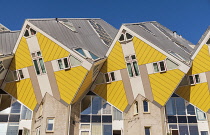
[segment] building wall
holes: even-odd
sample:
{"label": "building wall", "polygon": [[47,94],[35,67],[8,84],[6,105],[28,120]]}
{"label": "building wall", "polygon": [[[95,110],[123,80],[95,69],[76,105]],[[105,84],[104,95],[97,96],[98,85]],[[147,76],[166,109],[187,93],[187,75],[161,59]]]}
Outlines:
{"label": "building wall", "polygon": [[[63,104],[47,93],[44,98],[42,102],[42,107],[39,107],[38,111],[36,112],[34,111],[32,127],[32,135],[35,135],[36,131],[36,128],[40,127],[41,135],[66,135],[68,131],[68,121],[69,107]],[[54,132],[46,132],[47,123],[47,119],[48,117],[55,118],[54,121]],[[41,112],[42,109],[42,114]]]}
{"label": "building wall", "polygon": [[78,102],[72,105],[71,106],[71,115],[70,119],[71,117],[70,122],[70,126],[69,135],[79,135],[79,128],[80,122],[79,124],[80,118],[80,102]]}
{"label": "building wall", "polygon": [[134,114],[135,105],[134,104],[132,105],[127,113],[124,113],[124,135],[143,135],[145,134],[144,127],[150,127],[150,134],[153,135],[153,134],[158,135],[166,135],[165,119],[164,112],[164,107],[160,108],[153,104],[154,103],[149,102],[149,113],[144,113],[143,110],[143,100],[145,100],[144,96],[138,95],[136,99],[137,102],[138,100],[138,114]]}

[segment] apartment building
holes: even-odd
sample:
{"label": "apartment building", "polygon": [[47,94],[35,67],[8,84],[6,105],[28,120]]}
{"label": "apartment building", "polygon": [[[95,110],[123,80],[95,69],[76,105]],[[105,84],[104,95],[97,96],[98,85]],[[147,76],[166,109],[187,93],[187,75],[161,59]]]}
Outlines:
{"label": "apartment building", "polygon": [[24,23],[21,31],[12,31],[0,24],[0,78],[1,82],[0,101],[0,135],[95,135],[129,135],[133,134],[140,135],[208,135],[210,127],[210,69],[208,65],[210,61],[209,44],[210,46],[210,28],[208,28],[201,38],[197,45],[194,45],[176,32],[172,31],[155,21],[147,22],[124,24],[118,30],[103,20],[98,18],[53,18],[49,19],[27,19]]}

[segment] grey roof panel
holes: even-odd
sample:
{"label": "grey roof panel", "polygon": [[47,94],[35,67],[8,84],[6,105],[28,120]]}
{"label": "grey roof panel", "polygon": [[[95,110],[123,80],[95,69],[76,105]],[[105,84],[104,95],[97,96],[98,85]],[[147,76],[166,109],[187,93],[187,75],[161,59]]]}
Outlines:
{"label": "grey roof panel", "polygon": [[0,32],[0,53],[3,54],[11,54],[11,53],[13,50],[15,45],[20,33],[20,31],[11,31],[7,32]]}
{"label": "grey roof panel", "polygon": [[[102,41],[95,31],[89,23],[90,22],[87,21],[91,19],[67,19],[69,18],[65,19],[59,19],[56,22],[56,19],[29,19],[29,23],[30,22],[51,36],[57,40],[70,49],[77,48],[75,47],[80,47],[82,48],[90,51],[99,57],[103,58],[108,50],[109,47],[102,42]],[[116,29],[104,21],[100,19],[92,19],[93,20],[101,25],[111,37],[113,39],[114,39],[116,34],[117,34],[117,29]],[[72,23],[76,30],[76,32],[74,32],[62,24],[63,23],[58,22],[59,21],[63,21],[61,20],[67,20]]]}

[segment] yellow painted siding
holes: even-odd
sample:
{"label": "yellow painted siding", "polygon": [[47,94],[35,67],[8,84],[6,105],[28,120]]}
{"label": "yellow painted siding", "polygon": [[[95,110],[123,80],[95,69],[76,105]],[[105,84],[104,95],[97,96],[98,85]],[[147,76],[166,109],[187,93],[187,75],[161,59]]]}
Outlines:
{"label": "yellow painted siding", "polygon": [[161,105],[164,106],[171,95],[174,91],[177,86],[180,82],[184,75],[185,74],[181,71],[177,69],[173,70],[171,70],[164,73],[160,73],[150,74],[149,77],[150,82],[154,99],[157,102]]}
{"label": "yellow painted siding", "polygon": [[136,59],[138,60],[138,64],[141,65],[154,62],[158,61],[163,60],[167,57],[160,52],[144,42],[139,39],[135,37],[133,39],[134,48],[136,53]]}
{"label": "yellow painted siding", "polygon": [[95,89],[94,90],[95,93],[109,102],[116,107],[122,111],[124,111],[128,104],[128,102],[126,96],[125,89],[124,91],[124,86],[122,81],[118,81],[114,82],[106,84],[97,85]]}
{"label": "yellow painted siding", "polygon": [[193,59],[192,70],[192,74],[196,74],[205,72],[210,71],[210,65],[209,67],[210,63],[210,55],[208,50],[208,46],[207,45],[203,45],[203,46],[199,52],[196,56],[194,60]]}
{"label": "yellow painted siding", "polygon": [[119,42],[116,42],[112,50],[107,59],[107,60],[102,67],[101,72],[105,73],[108,72],[114,71],[126,68],[126,66],[123,53],[121,45]]}
{"label": "yellow painted siding", "polygon": [[18,82],[13,82],[7,83],[4,89],[6,91],[21,102],[32,110],[36,107],[37,103],[37,102],[34,91],[32,84],[30,79],[25,79],[23,80],[22,80]]}
{"label": "yellow painted siding", "polygon": [[73,103],[77,102],[78,100],[84,93],[87,89],[92,83],[92,78],[93,72],[91,71],[93,70],[89,71],[87,75],[80,88],[77,92],[75,97],[73,101]]}
{"label": "yellow painted siding", "polygon": [[184,86],[179,88],[176,92],[176,94],[177,94],[182,97],[186,100],[193,104],[197,107],[206,112],[210,109],[210,96],[208,87],[208,83],[199,83],[201,84],[197,84],[192,86]]}
{"label": "yellow painted siding", "polygon": [[17,49],[15,53],[15,55],[12,61],[10,68],[10,70],[14,70],[23,68],[27,67],[32,66],[32,61],[30,52],[25,38],[23,37],[22,37],[19,44]]}
{"label": "yellow painted siding", "polygon": [[55,72],[56,79],[61,98],[63,100],[67,103],[71,103],[72,100],[76,93],[83,81],[86,74],[87,74],[88,70],[81,66],[77,67],[74,67],[69,70],[63,70]]}
{"label": "yellow painted siding", "polygon": [[50,61],[61,58],[66,57],[70,54],[70,53],[57,44],[55,43],[51,40],[45,36],[40,33],[36,33],[38,34],[36,35],[39,43],[43,58],[45,62]]}

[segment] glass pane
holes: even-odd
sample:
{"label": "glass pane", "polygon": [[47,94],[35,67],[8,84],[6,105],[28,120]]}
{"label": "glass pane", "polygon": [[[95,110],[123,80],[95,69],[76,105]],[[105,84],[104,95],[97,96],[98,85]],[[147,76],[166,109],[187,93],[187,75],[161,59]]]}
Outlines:
{"label": "glass pane", "polygon": [[196,83],[200,83],[200,80],[199,75],[195,75],[195,79]]}
{"label": "glass pane", "polygon": [[64,60],[64,64],[65,68],[69,68],[69,63],[67,58],[62,59]]}
{"label": "glass pane", "polygon": [[126,37],[129,41],[130,38],[131,40],[133,36],[128,33],[126,33]]}
{"label": "glass pane", "polygon": [[102,134],[101,131],[101,124],[100,123],[96,124],[94,124],[96,123],[92,124],[91,133],[91,135],[101,135]]}
{"label": "glass pane", "polygon": [[195,111],[194,106],[193,107],[190,103],[187,107],[187,113],[191,115],[195,115]]}
{"label": "glass pane", "polygon": [[96,123],[100,123],[101,121],[101,115],[92,115],[92,122]]}
{"label": "glass pane", "polygon": [[29,33],[27,29],[24,34],[25,37],[28,37],[29,35]]}
{"label": "glass pane", "polygon": [[7,127],[8,123],[0,123],[0,135],[6,135],[7,131]]}
{"label": "glass pane", "polygon": [[111,115],[109,116],[104,115],[103,117],[102,115],[102,122],[105,123],[112,123],[112,116]]}
{"label": "glass pane", "polygon": [[101,114],[101,110],[102,106],[101,107],[102,103],[102,99],[99,97],[93,96],[92,99],[92,114]]}
{"label": "glass pane", "polygon": [[40,70],[39,69],[37,60],[33,60],[36,71],[37,75],[40,75]]}
{"label": "glass pane", "polygon": [[63,64],[61,59],[60,59],[57,61],[60,69],[64,69]]}
{"label": "glass pane", "polygon": [[166,106],[166,114],[169,115],[176,115],[175,101],[175,99],[174,98],[170,98],[167,103]]}
{"label": "glass pane", "polygon": [[73,56],[68,57],[70,58],[71,67],[72,66],[76,66],[81,65],[81,61],[80,61],[76,58]]}
{"label": "glass pane", "polygon": [[133,62],[134,69],[135,71],[135,75],[138,76],[139,74],[139,72],[137,62]]}
{"label": "glass pane", "polygon": [[19,80],[17,75],[17,71],[15,71],[13,72],[14,78],[14,80]]}
{"label": "glass pane", "polygon": [[81,120],[79,121],[89,123],[90,121],[90,115],[81,115]]}
{"label": "glass pane", "polygon": [[81,129],[90,129],[90,124],[81,124]]}
{"label": "glass pane", "polygon": [[165,65],[163,61],[162,61],[158,63],[160,64],[160,70],[163,71],[167,70],[165,69]]}
{"label": "glass pane", "polygon": [[178,123],[187,123],[187,119],[186,116],[178,116]]}
{"label": "glass pane", "polygon": [[17,135],[18,133],[18,127],[19,129],[18,123],[10,123],[7,130],[7,135]]}
{"label": "glass pane", "polygon": [[37,56],[41,56],[41,52],[39,50],[37,53]]}
{"label": "glass pane", "polygon": [[0,122],[8,122],[8,115],[0,115]]}
{"label": "glass pane", "polygon": [[154,72],[159,72],[158,64],[157,63],[153,63]]}
{"label": "glass pane", "polygon": [[111,74],[111,77],[112,81],[115,81],[115,77],[114,72],[109,73]]}
{"label": "glass pane", "polygon": [[16,115],[10,114],[9,121],[10,122],[19,122],[20,118],[20,115]]}
{"label": "glass pane", "polygon": [[84,52],[81,48],[77,48],[79,49],[74,49],[81,54],[86,57],[85,53]]}
{"label": "glass pane", "polygon": [[131,59],[135,60],[136,59],[135,55],[131,55]]}
{"label": "glass pane", "polygon": [[22,70],[19,70],[19,74],[21,79],[24,79],[24,76]]}
{"label": "glass pane", "polygon": [[39,60],[42,71],[42,73],[46,73],[46,72],[43,60],[41,57]]}
{"label": "glass pane", "polygon": [[195,84],[193,76],[189,76],[190,85],[191,84]]}
{"label": "glass pane", "polygon": [[179,127],[179,131],[180,135],[189,135],[188,130],[188,126],[184,124],[180,124]]}
{"label": "glass pane", "polygon": [[25,119],[30,120],[31,118],[31,116],[32,112],[24,106],[22,106],[21,119]]}
{"label": "glass pane", "polygon": [[122,120],[122,112],[118,110],[114,107],[113,108],[113,120]]}
{"label": "glass pane", "polygon": [[121,34],[120,39],[119,37],[119,41],[124,41],[124,34]]}
{"label": "glass pane", "polygon": [[36,33],[36,31],[31,28],[30,29],[31,35],[35,35]]}
{"label": "glass pane", "polygon": [[94,60],[100,58],[98,57],[89,51],[89,52],[91,56]]}
{"label": "glass pane", "polygon": [[201,135],[208,135],[208,131],[201,131]]}
{"label": "glass pane", "polygon": [[47,130],[52,131],[53,129],[54,119],[48,119],[48,121]]}
{"label": "glass pane", "polygon": [[112,135],[112,125],[103,125],[103,135]]}
{"label": "glass pane", "polygon": [[108,73],[105,73],[105,76],[106,82],[109,82],[109,78]]}
{"label": "glass pane", "polygon": [[133,72],[131,66],[131,64],[129,63],[127,63],[127,67],[128,71],[130,77],[133,77]]}
{"label": "glass pane", "polygon": [[166,61],[167,69],[171,70],[172,69],[176,69],[178,66],[178,64],[177,64],[171,60],[167,58]]}
{"label": "glass pane", "polygon": [[145,127],[145,135],[150,135],[150,128],[149,127]]}
{"label": "glass pane", "polygon": [[178,129],[177,124],[169,124],[169,129]]}
{"label": "glass pane", "polygon": [[168,116],[168,123],[177,123],[177,119],[176,116]]}
{"label": "glass pane", "polygon": [[205,113],[200,110],[201,109],[196,108],[197,115],[197,119],[200,120],[206,120],[206,116]]}
{"label": "glass pane", "polygon": [[81,106],[81,114],[90,114],[91,112],[91,96],[86,96],[82,99]]}
{"label": "glass pane", "polygon": [[17,102],[16,102],[12,104],[11,109],[11,113],[20,113],[21,104]]}
{"label": "glass pane", "polygon": [[102,101],[106,103],[103,103],[103,114],[111,114],[111,105],[107,103],[105,102],[107,101]]}
{"label": "glass pane", "polygon": [[187,116],[188,120],[188,123],[197,123],[197,121],[196,116]]}
{"label": "glass pane", "polygon": [[148,108],[148,102],[144,100],[143,102],[144,112],[148,112],[149,111]]}
{"label": "glass pane", "polygon": [[180,98],[176,98],[176,102],[177,114],[180,115],[186,115],[185,108],[185,103],[184,99]]}

